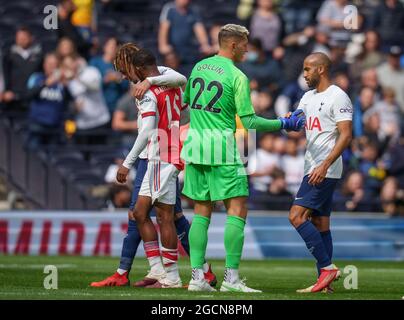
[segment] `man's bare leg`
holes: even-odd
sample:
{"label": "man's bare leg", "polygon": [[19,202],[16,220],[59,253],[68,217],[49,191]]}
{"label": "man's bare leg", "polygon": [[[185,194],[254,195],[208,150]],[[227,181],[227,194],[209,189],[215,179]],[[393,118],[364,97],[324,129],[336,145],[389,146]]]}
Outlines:
{"label": "man's bare leg", "polygon": [[155,207],[156,212],[157,216],[157,221],[159,222],[161,239],[162,246],[161,250],[162,254],[164,268],[166,272],[166,276],[167,284],[171,286],[171,285],[175,284],[177,286],[181,287],[182,285],[178,269],[178,239],[174,222],[174,206],[166,204],[160,202],[156,202]]}
{"label": "man's bare leg", "polygon": [[135,286],[140,287],[144,287],[155,283],[166,275],[165,273],[161,259],[157,232],[151,219],[149,213],[152,207],[151,198],[146,196],[139,196],[134,209],[133,214],[136,220],[139,231],[143,240],[144,248],[150,267],[151,268],[147,276],[142,280],[135,283]]}

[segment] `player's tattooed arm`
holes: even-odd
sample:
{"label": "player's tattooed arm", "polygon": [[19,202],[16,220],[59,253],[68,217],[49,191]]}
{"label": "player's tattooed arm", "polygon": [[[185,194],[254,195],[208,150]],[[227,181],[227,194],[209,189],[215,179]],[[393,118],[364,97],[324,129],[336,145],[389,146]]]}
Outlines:
{"label": "player's tattooed arm", "polygon": [[185,76],[178,72],[170,68],[166,67],[159,66],[158,69],[161,75],[152,77],[148,77],[144,80],[134,85],[132,93],[134,97],[138,99],[142,99],[145,93],[149,90],[152,85],[164,86],[173,87],[180,87],[186,84],[187,80]]}
{"label": "player's tattooed arm", "polygon": [[327,173],[328,168],[336,161],[342,153],[350,144],[352,140],[352,121],[347,120],[343,121],[337,122],[337,127],[339,134],[339,136],[334,147],[330,153],[324,161],[309,174],[309,179],[308,183],[314,185],[320,184],[325,178]]}

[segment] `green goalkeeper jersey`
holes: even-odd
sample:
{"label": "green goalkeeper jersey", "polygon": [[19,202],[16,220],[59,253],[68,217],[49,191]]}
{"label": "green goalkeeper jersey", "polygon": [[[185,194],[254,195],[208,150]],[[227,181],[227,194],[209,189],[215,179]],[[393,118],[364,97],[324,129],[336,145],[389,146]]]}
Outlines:
{"label": "green goalkeeper jersey", "polygon": [[180,156],[188,163],[211,165],[229,165],[240,164],[241,160],[237,147],[234,134],[236,130],[236,114],[240,117],[255,114],[252,104],[250,94],[249,81],[245,74],[236,67],[231,59],[217,55],[201,61],[195,65],[189,78],[184,94],[183,102],[190,105],[190,127]]}

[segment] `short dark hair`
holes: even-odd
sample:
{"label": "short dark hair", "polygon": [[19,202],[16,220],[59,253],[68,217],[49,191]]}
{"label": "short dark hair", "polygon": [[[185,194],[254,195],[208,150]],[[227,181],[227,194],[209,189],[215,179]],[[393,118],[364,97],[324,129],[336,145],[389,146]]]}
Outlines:
{"label": "short dark hair", "polygon": [[21,25],[16,28],[16,33],[20,31],[25,32],[31,35],[32,35],[32,31],[28,28],[29,27],[25,25]]}
{"label": "short dark hair", "polygon": [[254,38],[250,41],[250,45],[254,47],[260,51],[263,49],[262,42],[259,38]]}
{"label": "short dark hair", "polygon": [[274,168],[270,176],[274,179],[285,179],[285,173],[282,169],[276,168]]}
{"label": "short dark hair", "polygon": [[133,57],[132,62],[135,67],[140,67],[155,66],[156,64],[156,58],[152,52],[150,50],[146,49],[141,49],[134,53]]}

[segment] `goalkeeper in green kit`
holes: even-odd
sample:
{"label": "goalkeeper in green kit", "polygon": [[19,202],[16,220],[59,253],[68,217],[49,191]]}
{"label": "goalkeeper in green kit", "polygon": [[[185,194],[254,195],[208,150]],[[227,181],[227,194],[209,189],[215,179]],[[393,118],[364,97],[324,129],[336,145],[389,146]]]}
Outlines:
{"label": "goalkeeper in green kit", "polygon": [[229,24],[222,27],[218,37],[220,49],[217,55],[198,62],[193,69],[184,93],[184,102],[190,105],[190,127],[180,156],[186,163],[183,194],[195,201],[194,216],[189,234],[190,254],[192,277],[188,287],[189,291],[215,291],[204,278],[203,268],[208,238],[208,230],[214,202],[222,199],[228,212],[224,235],[224,242],[226,254],[225,276],[219,291],[242,292],[262,292],[248,287],[239,277],[238,271],[244,243],[244,230],[247,214],[247,198],[249,194],[247,176],[238,151],[234,135],[236,128],[236,114],[240,117],[244,128],[260,131],[277,131],[282,129],[297,131],[301,130],[305,123],[305,118],[301,111],[296,111],[284,118],[270,120],[256,116],[251,102],[248,78],[233,64],[242,61],[247,49],[249,31],[243,26]]}

